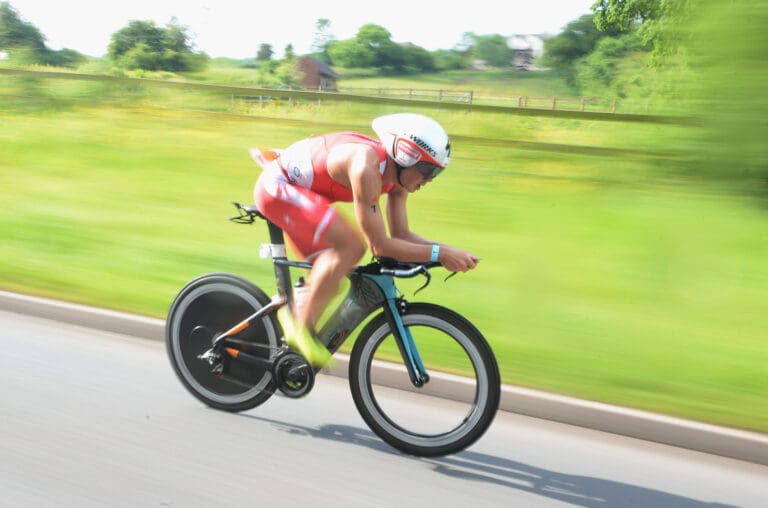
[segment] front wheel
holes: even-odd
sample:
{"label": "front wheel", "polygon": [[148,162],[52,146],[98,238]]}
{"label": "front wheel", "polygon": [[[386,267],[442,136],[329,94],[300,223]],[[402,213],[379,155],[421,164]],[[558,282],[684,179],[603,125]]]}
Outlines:
{"label": "front wheel", "polygon": [[349,381],[355,405],[368,426],[387,443],[406,453],[418,456],[440,456],[458,452],[474,443],[488,429],[497,411],[500,397],[500,376],[493,352],[480,332],[468,321],[453,311],[435,304],[411,304],[401,317],[405,327],[409,328],[423,363],[430,377],[428,382],[420,388],[414,387],[405,368],[388,320],[384,314],[377,316],[360,333],[350,356]]}
{"label": "front wheel", "polygon": [[[200,277],[187,284],[176,297],[170,308],[166,322],[166,343],[169,359],[179,379],[191,394],[209,406],[228,411],[241,411],[252,408],[266,401],[275,392],[275,384],[271,372],[267,369],[234,362],[227,366],[225,374],[216,374],[209,363],[199,357],[211,348],[215,339],[233,326],[269,304],[270,300],[263,291],[246,280],[229,274],[208,274]],[[238,338],[250,354],[269,360],[272,354],[278,347],[282,332],[273,313],[267,315],[238,334]]]}

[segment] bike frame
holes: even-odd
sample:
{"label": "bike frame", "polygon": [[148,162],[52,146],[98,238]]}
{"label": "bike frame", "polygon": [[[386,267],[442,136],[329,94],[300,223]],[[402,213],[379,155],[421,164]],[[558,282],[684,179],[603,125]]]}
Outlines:
{"label": "bike frame", "polygon": [[[411,268],[386,268],[379,265],[358,266],[348,277],[351,286],[344,298],[317,334],[319,339],[331,353],[335,353],[356,327],[375,311],[382,308],[390,326],[412,383],[418,387],[428,382],[429,378],[409,328],[401,318],[407,307],[407,302],[399,296],[393,277],[412,277],[426,272],[424,265],[417,265]],[[290,268],[312,269],[312,264],[287,259],[283,230],[265,218],[254,208],[235,204],[242,216],[231,219],[237,222],[252,224],[258,216],[266,221],[269,230],[270,244],[261,245],[260,256],[272,258],[277,292],[271,303],[231,328],[216,339],[215,344],[232,337],[269,313],[275,312],[282,306],[293,303],[293,290]]]}

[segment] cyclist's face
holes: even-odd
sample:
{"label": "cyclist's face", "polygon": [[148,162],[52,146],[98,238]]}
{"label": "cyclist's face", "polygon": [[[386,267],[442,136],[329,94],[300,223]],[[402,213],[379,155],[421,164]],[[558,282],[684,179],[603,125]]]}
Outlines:
{"label": "cyclist's face", "polygon": [[[418,163],[415,165],[407,168],[402,172],[400,180],[404,188],[409,192],[415,192],[428,183],[432,181],[433,177],[443,169],[441,168],[437,168],[430,164],[424,163]],[[429,168],[426,167],[427,164]]]}
{"label": "cyclist's face", "polygon": [[413,167],[428,180],[430,181],[440,174],[444,168],[442,168],[434,164],[424,161],[418,161]]}

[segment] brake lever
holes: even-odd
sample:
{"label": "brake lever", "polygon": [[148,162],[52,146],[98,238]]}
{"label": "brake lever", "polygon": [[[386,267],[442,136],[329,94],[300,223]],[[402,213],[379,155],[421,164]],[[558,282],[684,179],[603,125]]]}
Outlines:
{"label": "brake lever", "polygon": [[426,283],[419,288],[414,292],[414,296],[415,295],[419,292],[424,289],[430,284],[431,280],[431,275],[429,271],[426,267],[422,266],[421,273],[425,276],[427,280]]}
{"label": "brake lever", "polygon": [[[426,278],[427,278],[427,282],[422,286],[415,291],[414,295],[424,289],[430,284],[431,280],[431,276],[428,270],[425,268],[423,272]],[[444,282],[448,280],[459,273],[460,272],[454,271],[456,272],[451,272],[444,280]]]}
{"label": "brake lever", "polygon": [[[451,272],[444,280],[444,282],[451,278],[459,273],[460,272],[455,271],[453,272]],[[480,259],[479,258],[475,258],[475,262],[478,263]]]}

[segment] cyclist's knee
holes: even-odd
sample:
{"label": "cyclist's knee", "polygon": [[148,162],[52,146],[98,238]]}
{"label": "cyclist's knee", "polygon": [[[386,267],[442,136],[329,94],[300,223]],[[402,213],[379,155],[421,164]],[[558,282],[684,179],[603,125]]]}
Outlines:
{"label": "cyclist's knee", "polygon": [[345,221],[339,218],[331,224],[326,233],[325,240],[329,243],[336,254],[338,262],[343,264],[347,268],[352,268],[361,260],[366,251],[366,246],[355,229]]}
{"label": "cyclist's knee", "polygon": [[363,242],[360,241],[359,238],[351,238],[349,241],[338,246],[336,250],[339,256],[339,261],[347,268],[351,268],[358,264],[366,252],[366,248]]}

